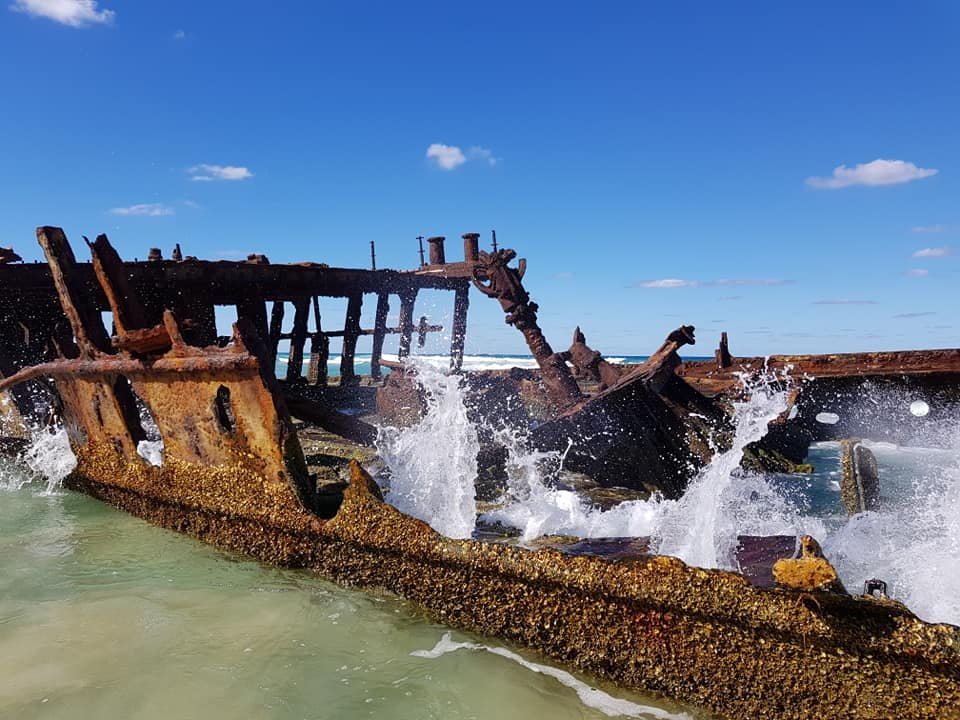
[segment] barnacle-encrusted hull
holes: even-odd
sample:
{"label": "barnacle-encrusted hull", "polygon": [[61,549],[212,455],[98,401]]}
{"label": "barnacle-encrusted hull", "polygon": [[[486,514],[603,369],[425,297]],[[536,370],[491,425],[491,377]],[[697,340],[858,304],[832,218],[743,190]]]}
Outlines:
{"label": "barnacle-encrusted hull", "polygon": [[388,591],[415,602],[444,623],[527,646],[564,663],[642,691],[658,693],[729,718],[960,718],[960,627],[924,623],[896,603],[818,593],[813,604],[794,592],[754,587],[740,574],[691,567],[672,557],[655,557],[617,564],[598,557],[570,556],[551,549],[531,550],[495,543],[448,539],[378,499],[371,491],[372,479],[354,462],[351,482],[337,516],[324,522],[299,509],[292,490],[287,504],[278,500],[268,514],[205,510],[205,487],[216,493],[219,508],[232,492],[241,497],[262,493],[262,479],[238,466],[235,472],[181,464],[161,487],[150,477],[163,469],[139,466],[134,473],[112,453],[87,449],[67,484],[151,522],[272,563],[312,569],[342,584]]}

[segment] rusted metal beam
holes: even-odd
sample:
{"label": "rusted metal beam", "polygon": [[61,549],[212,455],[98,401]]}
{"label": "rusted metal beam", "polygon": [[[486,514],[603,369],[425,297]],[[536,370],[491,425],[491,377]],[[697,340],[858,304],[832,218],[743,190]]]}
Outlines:
{"label": "rusted metal beam", "polygon": [[310,298],[302,297],[294,301],[294,318],[292,331],[290,339],[290,347],[288,355],[288,362],[286,376],[287,382],[298,382],[302,379],[303,359],[303,353],[307,335],[308,318],[310,309]]}
{"label": "rusted metal beam", "polygon": [[277,356],[284,314],[284,303],[281,301],[274,301],[272,306],[270,319],[268,349],[275,363]]}
{"label": "rusted metal beam", "polygon": [[385,293],[380,293],[378,297],[374,323],[372,348],[371,355],[371,376],[378,379],[381,377],[381,359],[384,341],[387,330],[386,324],[389,312],[389,295]]}
{"label": "rusted metal beam", "polygon": [[[451,369],[456,372],[462,368],[467,324],[467,315],[469,307],[469,287],[465,284],[455,290],[455,295],[452,326],[451,345]],[[479,235],[469,237],[464,236],[467,246],[466,250],[472,252],[474,259],[478,258],[476,245]]]}
{"label": "rusted metal beam", "polygon": [[292,416],[315,424],[328,431],[352,441],[363,445],[372,446],[377,438],[377,428],[363,421],[340,412],[331,406],[323,402],[306,398],[288,391],[284,396],[284,401]]}
{"label": "rusted metal beam", "polygon": [[360,325],[363,297],[362,293],[355,293],[348,298],[348,302],[344,327],[343,343],[341,353],[341,363],[340,382],[341,386],[357,384],[358,380],[354,364],[357,340],[360,334]]}
{"label": "rusted metal beam", "polygon": [[414,330],[413,315],[417,293],[415,289],[409,289],[399,294],[401,303],[399,317],[399,326],[401,330],[401,335],[398,352],[398,358],[406,358],[410,353],[413,330]]}
{"label": "rusted metal beam", "polygon": [[83,285],[82,279],[76,271],[77,265],[76,259],[63,231],[56,227],[45,226],[37,228],[37,237],[47,259],[52,279],[63,310],[71,326],[81,353],[88,358],[98,353],[111,353],[112,349],[110,341],[97,308],[89,302],[89,296]]}
{"label": "rusted metal beam", "polygon": [[327,386],[329,350],[329,340],[322,330],[318,299],[315,295],[312,299],[315,326],[315,331],[311,337],[311,347],[307,378],[310,385]]}
{"label": "rusted metal beam", "polygon": [[516,257],[514,250],[502,249],[493,253],[479,252],[479,260],[473,267],[473,283],[476,288],[489,297],[497,299],[507,316],[505,322],[516,327],[522,334],[532,354],[540,367],[542,380],[552,403],[559,409],[571,407],[582,400],[583,396],[562,355],[555,353],[547,341],[537,322],[537,304],[533,302],[521,283],[526,267],[526,261],[520,258],[517,268],[511,268],[508,263]]}

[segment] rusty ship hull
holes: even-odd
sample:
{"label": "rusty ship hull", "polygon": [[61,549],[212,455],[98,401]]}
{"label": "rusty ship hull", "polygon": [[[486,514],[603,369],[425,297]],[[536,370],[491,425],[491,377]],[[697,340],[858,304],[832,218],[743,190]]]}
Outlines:
{"label": "rusty ship hull", "polygon": [[[340,492],[329,492],[309,472],[284,394],[273,374],[275,348],[262,339],[276,337],[258,307],[242,312],[228,343],[208,344],[210,329],[183,321],[167,306],[154,310],[140,302],[141,289],[104,239],[90,245],[97,288],[90,287],[91,268],[78,265],[63,234],[55,228],[39,228],[38,237],[46,255],[61,315],[48,302],[47,346],[11,345],[35,360],[5,371],[0,390],[39,382],[54,383],[60,405],[56,410],[66,428],[79,464],[64,484],[152,523],[273,564],[313,570],[345,585],[383,590],[411,600],[441,622],[529,647],[555,660],[637,690],[659,694],[727,718],[960,718],[960,627],[923,622],[902,605],[886,599],[756,585],[739,573],[696,568],[670,557],[641,556],[622,561],[473,540],[452,540],[382,501],[377,486],[355,461],[350,464],[350,483]],[[675,382],[673,358],[679,339],[666,344],[661,360],[634,373],[627,387],[643,399]],[[146,407],[163,442],[163,464],[155,467],[136,451],[149,432],[139,418]],[[318,401],[303,411],[348,436],[367,432]],[[560,379],[552,391],[565,410],[556,417],[576,418],[590,402]],[[419,282],[453,282],[454,293],[463,283],[439,273],[394,277],[392,291],[410,294]],[[115,334],[109,338],[98,315],[103,301],[113,312]],[[409,308],[402,316],[401,341],[414,332]],[[532,335],[530,311],[519,308],[519,320]],[[602,397],[624,397],[623,385],[615,385]],[[355,337],[361,330],[348,316],[346,330]]]}

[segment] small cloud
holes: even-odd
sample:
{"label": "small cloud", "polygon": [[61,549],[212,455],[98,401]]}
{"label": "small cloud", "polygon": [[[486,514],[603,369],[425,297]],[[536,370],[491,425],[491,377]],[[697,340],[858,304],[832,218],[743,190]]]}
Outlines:
{"label": "small cloud", "polygon": [[109,25],[113,22],[115,15],[114,11],[106,9],[98,10],[96,0],[16,0],[9,8],[16,12],[24,13],[34,17],[40,17],[49,19],[61,24],[76,28],[97,24]]}
{"label": "small cloud", "polygon": [[878,302],[871,300],[845,299],[827,299],[823,300],[814,301],[813,304],[818,305],[874,305]]}
{"label": "small cloud", "polygon": [[648,288],[660,288],[658,289],[670,288],[697,287],[699,283],[695,281],[684,280],[675,278],[665,278],[667,279],[652,280],[639,283],[637,287]]}
{"label": "small cloud", "polygon": [[907,276],[918,277],[924,277],[929,275],[929,270],[922,268],[914,268],[916,269],[911,269],[906,272]]}
{"label": "small cloud", "polygon": [[477,160],[485,162],[490,166],[494,166],[498,163],[500,159],[493,156],[492,150],[478,146],[474,146],[468,149],[467,155],[470,160]]}
{"label": "small cloud", "polygon": [[253,174],[248,168],[240,166],[226,166],[206,164],[200,164],[187,169],[187,171],[191,176],[191,180],[198,181],[238,181],[252,178]]}
{"label": "small cloud", "polygon": [[919,234],[930,233],[941,233],[946,231],[947,227],[942,224],[933,224],[935,225],[921,226],[914,226],[911,230],[911,232]]}
{"label": "small cloud", "polygon": [[935,311],[925,311],[921,312],[913,312],[899,314],[891,316],[895,319],[907,319],[923,317],[931,316],[937,314]]}
{"label": "small cloud", "polygon": [[952,249],[949,247],[934,247],[930,248],[924,248],[913,253],[911,257],[918,258],[935,258],[944,257],[952,254]]}
{"label": "small cloud", "polygon": [[174,210],[168,206],[157,203],[149,203],[145,204],[137,204],[125,207],[117,207],[110,209],[109,213],[120,216],[140,216],[151,217],[168,216],[174,214]]}
{"label": "small cloud", "polygon": [[742,299],[743,296],[739,295],[731,295],[727,296],[722,296],[718,299],[721,301],[736,301]]}
{"label": "small cloud", "polygon": [[496,166],[501,159],[494,156],[492,150],[479,146],[472,146],[464,153],[460,147],[448,145],[441,143],[433,143],[427,148],[426,155],[427,159],[432,161],[440,168],[444,170],[453,170],[470,161],[480,162],[490,166]]}
{"label": "small cloud", "polygon": [[201,209],[202,206],[198,203],[190,199],[182,200],[182,204],[186,207],[193,209]]}
{"label": "small cloud", "polygon": [[566,280],[572,278],[575,274],[572,272],[566,271],[562,271],[553,274],[553,278],[559,280]]}
{"label": "small cloud", "polygon": [[898,160],[878,159],[868,163],[859,164],[852,168],[842,165],[835,168],[831,177],[808,177],[805,182],[812,187],[820,189],[837,189],[855,185],[876,186],[906,183],[932,176],[938,173],[938,169],[926,169],[917,167],[914,163]]}
{"label": "small cloud", "polygon": [[186,32],[181,29],[177,29],[173,34],[173,39],[178,40],[184,40],[187,36]]}
{"label": "small cloud", "polygon": [[426,157],[432,160],[441,168],[445,170],[453,170],[466,162],[466,158],[459,147],[446,145],[441,143],[433,143],[428,148],[426,152]]}

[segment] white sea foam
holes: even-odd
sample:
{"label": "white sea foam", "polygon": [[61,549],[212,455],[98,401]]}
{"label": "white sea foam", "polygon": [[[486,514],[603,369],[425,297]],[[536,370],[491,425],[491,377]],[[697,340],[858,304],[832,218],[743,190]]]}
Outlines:
{"label": "white sea foam", "polygon": [[450,537],[465,538],[471,536],[476,523],[476,511],[474,481],[477,473],[477,456],[480,446],[476,430],[468,419],[458,375],[446,375],[427,363],[415,360],[411,363],[417,370],[417,381],[422,389],[428,408],[421,422],[410,428],[383,427],[379,430],[376,446],[390,473],[388,500],[400,510],[428,522],[438,531]]}
{"label": "white sea foam", "polygon": [[20,457],[21,462],[29,469],[35,478],[40,478],[46,483],[46,492],[53,493],[58,491],[62,482],[76,467],[77,461],[72,451],[66,430],[62,426],[54,429],[42,428],[34,431],[30,444]]}
{"label": "white sea foam", "polygon": [[693,720],[688,713],[675,713],[649,705],[643,705],[612,696],[596,688],[591,687],[564,670],[526,660],[521,656],[505,648],[469,642],[457,642],[452,639],[451,633],[445,633],[433,649],[415,651],[409,654],[415,657],[434,659],[459,650],[484,651],[507,659],[532,672],[554,678],[563,685],[574,690],[583,704],[597,710],[610,717],[654,718],[658,720]]}

